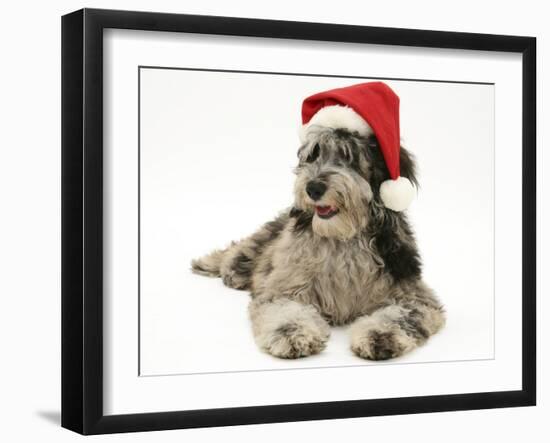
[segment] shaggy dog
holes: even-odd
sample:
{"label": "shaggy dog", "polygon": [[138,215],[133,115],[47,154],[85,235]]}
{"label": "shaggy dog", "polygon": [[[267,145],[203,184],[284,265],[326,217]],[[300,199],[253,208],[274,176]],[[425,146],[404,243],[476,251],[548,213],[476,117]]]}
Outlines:
{"label": "shaggy dog", "polygon": [[[354,131],[321,127],[310,128],[306,142],[299,148],[293,205],[249,237],[192,262],[194,273],[221,278],[226,286],[250,291],[252,296],[249,311],[255,341],[261,349],[276,357],[295,358],[317,354],[325,348],[330,332],[330,325],[350,325],[351,350],[358,356],[372,360],[383,360],[397,357],[416,348],[442,327],[445,321],[443,307],[422,279],[420,259],[413,235],[405,214],[388,209],[381,201],[380,186],[388,177],[388,169],[382,155],[377,137],[372,134],[364,136]],[[400,153],[401,175],[416,185],[414,158],[401,146]]]}

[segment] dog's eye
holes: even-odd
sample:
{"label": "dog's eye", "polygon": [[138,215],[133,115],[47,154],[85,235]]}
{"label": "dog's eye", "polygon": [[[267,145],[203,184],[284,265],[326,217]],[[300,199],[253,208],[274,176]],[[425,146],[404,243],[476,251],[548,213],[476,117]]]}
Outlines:
{"label": "dog's eye", "polygon": [[320,148],[318,144],[316,144],[306,159],[306,162],[309,163],[313,163],[319,156],[320,152]]}

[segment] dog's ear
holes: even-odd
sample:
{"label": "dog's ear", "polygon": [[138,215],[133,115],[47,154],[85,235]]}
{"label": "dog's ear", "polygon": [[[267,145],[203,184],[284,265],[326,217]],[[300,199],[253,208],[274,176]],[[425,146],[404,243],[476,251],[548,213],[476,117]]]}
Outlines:
{"label": "dog's ear", "polygon": [[[384,263],[384,268],[397,281],[404,279],[418,277],[421,273],[421,263],[415,244],[415,240],[404,213],[392,211],[385,208],[380,199],[379,189],[381,184],[390,178],[389,173],[376,138],[372,135],[367,141],[368,158],[370,165],[371,172],[369,180],[376,200],[378,204],[369,206],[369,216],[370,220],[368,230],[370,238],[374,239],[374,245],[378,254]],[[400,147],[400,175],[410,180],[417,187],[416,166],[414,157],[406,148]]]}
{"label": "dog's ear", "polygon": [[[382,183],[390,178],[388,169],[385,163],[378,141],[373,134],[366,139],[366,156],[370,165],[370,172],[369,181],[376,199],[379,200],[379,189]],[[417,172],[415,158],[405,147],[400,147],[400,175],[410,180],[413,185],[418,188]]]}
{"label": "dog's ear", "polygon": [[421,264],[420,257],[417,250],[413,233],[409,225],[406,217],[403,213],[387,211],[384,217],[373,220],[369,228],[370,237],[374,240],[374,246],[379,256],[382,260],[384,264],[384,269],[397,281],[412,278],[418,278],[421,274]]}
{"label": "dog's ear", "polygon": [[410,182],[414,184],[417,189],[418,187],[417,172],[416,163],[414,155],[401,145],[400,152],[400,175],[410,180]]}
{"label": "dog's ear", "polygon": [[365,154],[369,164],[369,182],[375,197],[378,201],[379,197],[379,190],[381,183],[389,178],[389,173],[382,155],[377,138],[373,135],[370,135],[366,141],[366,150]]}

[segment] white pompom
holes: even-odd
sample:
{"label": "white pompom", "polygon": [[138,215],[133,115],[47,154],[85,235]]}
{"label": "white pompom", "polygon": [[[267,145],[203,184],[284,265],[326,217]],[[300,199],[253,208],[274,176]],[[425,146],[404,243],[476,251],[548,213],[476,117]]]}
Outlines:
{"label": "white pompom", "polygon": [[379,190],[381,199],[385,207],[397,212],[405,211],[416,196],[416,190],[412,183],[405,177],[400,176],[395,180],[387,180],[382,183]]}

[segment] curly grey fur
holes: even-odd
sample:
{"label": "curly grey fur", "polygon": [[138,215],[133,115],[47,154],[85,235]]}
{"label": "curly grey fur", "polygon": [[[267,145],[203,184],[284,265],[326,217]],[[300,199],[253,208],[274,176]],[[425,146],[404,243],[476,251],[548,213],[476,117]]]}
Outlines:
{"label": "curly grey fur", "polygon": [[[323,351],[329,336],[329,325],[351,324],[351,350],[362,358],[381,360],[399,356],[422,344],[445,324],[443,307],[421,278],[421,265],[414,238],[405,215],[385,208],[379,199],[378,190],[380,183],[389,177],[375,137],[364,138],[345,130],[320,129],[310,132],[309,141],[299,149],[294,205],[249,237],[192,262],[193,272],[221,278],[226,285],[233,288],[250,290],[252,297],[249,310],[254,336],[260,348],[276,357],[293,358],[308,356]],[[401,174],[416,183],[414,159],[403,147],[401,153]],[[311,179],[326,184],[326,191],[320,200],[313,202],[305,190]],[[320,218],[315,211],[315,204],[336,207],[339,213],[328,219]]]}

